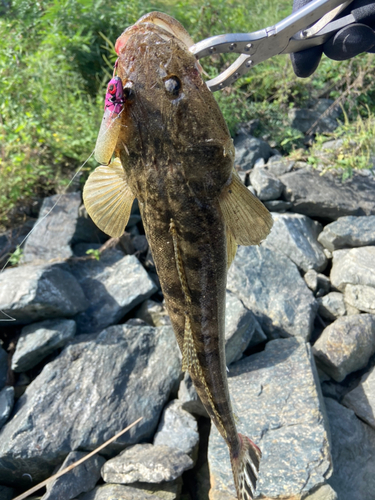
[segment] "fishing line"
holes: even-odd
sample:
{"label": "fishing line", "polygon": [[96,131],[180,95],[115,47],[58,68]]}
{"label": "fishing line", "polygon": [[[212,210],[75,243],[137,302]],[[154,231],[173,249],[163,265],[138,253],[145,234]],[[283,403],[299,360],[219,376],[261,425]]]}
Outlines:
{"label": "fishing line", "polygon": [[[58,204],[66,193],[66,191],[71,185],[81,171],[82,169],[95,153],[95,148],[81,166],[77,170],[62,193],[58,197],[56,201],[53,205],[41,219],[37,221],[37,222],[16,248],[10,255],[8,259],[2,268],[0,272],[0,276],[2,275],[6,267],[9,263],[14,254],[18,251],[27,240],[38,226],[47,218],[52,211]],[[0,309],[0,313],[4,315],[7,318],[1,318],[0,321],[5,321],[9,322],[17,320]],[[117,120],[120,116],[123,110],[123,108],[118,115],[113,121]],[[106,130],[104,135],[108,133],[110,127]]]}

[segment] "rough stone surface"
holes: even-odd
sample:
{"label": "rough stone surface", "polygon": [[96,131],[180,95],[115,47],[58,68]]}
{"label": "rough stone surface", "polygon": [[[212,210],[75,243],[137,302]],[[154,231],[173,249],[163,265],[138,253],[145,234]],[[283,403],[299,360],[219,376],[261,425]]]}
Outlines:
{"label": "rough stone surface", "polygon": [[322,317],[333,321],[339,317],[346,315],[346,308],[343,294],[339,292],[332,292],[322,297],[317,299],[319,305],[318,312]]}
{"label": "rough stone surface", "polygon": [[14,402],[14,388],[10,386],[6,387],[0,391],[0,430],[6,422],[12,410]]}
{"label": "rough stone surface", "polygon": [[69,265],[69,269],[79,282],[91,305],[86,310],[75,317],[79,333],[91,333],[96,332],[120,320],[125,314],[151,296],[158,289],[135,256],[131,255],[125,256],[120,250],[111,249],[102,254],[100,260],[89,260]]}
{"label": "rough stone surface", "polygon": [[[64,317],[71,317],[87,308],[88,302],[79,283],[73,275],[59,265],[40,265],[29,264],[7,269],[0,275],[0,311],[16,320],[11,324],[25,324],[49,318]],[[5,316],[1,314],[1,319]]]}
{"label": "rough stone surface", "polygon": [[258,197],[261,200],[275,200],[280,197],[283,190],[283,184],[275,177],[271,174],[267,172],[264,168],[256,168],[251,172],[250,177],[250,181],[252,185],[255,189]]}
{"label": "rough stone surface", "polygon": [[[97,482],[101,477],[100,470],[105,462],[104,458],[98,455],[94,455],[83,463],[55,480],[47,486],[47,493],[43,496],[41,500],[71,500],[81,493],[91,491],[95,486]],[[86,456],[88,452],[73,451],[67,456],[59,470],[63,470],[70,465]]]}
{"label": "rough stone surface", "polygon": [[107,446],[104,453],[109,454],[120,451],[124,447],[152,437],[158,423],[162,409],[168,400],[170,393],[178,384],[181,368],[180,353],[171,327],[155,328],[147,326],[131,326],[126,324],[109,327],[98,335],[76,337],[73,343],[65,348],[58,358],[46,365],[41,373],[28,387],[25,393],[16,404],[14,417],[3,428],[0,434],[0,483],[30,486],[29,480],[21,477],[25,473],[30,474],[35,484],[49,476],[55,466],[60,464],[69,452],[77,449],[92,450],[141,416],[144,420],[113,443]]}
{"label": "rough stone surface", "polygon": [[135,313],[135,317],[141,319],[150,325],[158,327],[159,326],[170,325],[171,323],[169,316],[164,304],[159,303],[149,299],[142,303]]}
{"label": "rough stone surface", "polygon": [[280,253],[265,247],[239,247],[237,254],[228,273],[227,288],[240,298],[246,307],[253,312],[267,337],[279,337],[298,336],[308,340],[311,333],[317,308],[317,304],[311,292],[307,287],[296,266],[286,257]]}
{"label": "rough stone surface", "polygon": [[35,366],[46,357],[57,349],[64,346],[74,337],[76,330],[76,324],[74,320],[63,320],[47,320],[42,322],[34,323],[23,328],[12,359],[12,370],[16,372],[21,372],[29,370]]}
{"label": "rough stone surface", "polygon": [[180,384],[178,392],[178,398],[182,404],[182,408],[190,413],[201,416],[208,417],[208,415],[198,395],[194,385],[189,374],[186,372],[183,379]]}
{"label": "rough stone surface", "polygon": [[354,174],[352,178],[342,183],[341,178],[329,173],[321,176],[319,171],[314,170],[313,168],[307,167],[290,172],[280,176],[280,179],[285,186],[284,192],[285,200],[293,202],[293,211],[304,214],[310,217],[319,217],[331,220],[335,220],[342,216],[353,215],[375,215],[374,193],[375,185],[375,180],[367,178]]}
{"label": "rough stone surface", "polygon": [[324,254],[323,247],[317,242],[317,238],[322,229],[321,224],[301,214],[273,214],[274,223],[270,233],[263,244],[282,253],[292,260],[298,267],[304,271],[311,269],[318,271],[322,271],[326,266],[327,260]]}
{"label": "rough stone surface", "polygon": [[12,500],[14,496],[14,492],[13,488],[9,488],[5,486],[1,486],[0,484],[0,500]]}
{"label": "rough stone surface", "polygon": [[268,172],[277,177],[292,170],[293,167],[295,163],[295,161],[291,161],[287,160],[281,156],[276,155],[271,157],[270,157],[267,163],[266,167],[268,171]]}
{"label": "rough stone surface", "polygon": [[347,284],[360,285],[365,285],[375,287],[375,247],[364,247],[347,250],[338,250],[333,253],[333,261],[330,276],[331,282],[334,287],[341,291],[344,291]]}
{"label": "rough stone surface", "polygon": [[338,382],[341,382],[348,374],[365,367],[375,350],[375,315],[366,314],[351,316],[344,316],[339,318],[333,323],[324,329],[320,337],[314,345],[313,350],[315,356],[325,372]]}
{"label": "rough stone surface", "polygon": [[182,403],[178,400],[174,400],[167,405],[164,411],[153,441],[154,446],[169,446],[185,453],[196,461],[199,439],[197,420],[188,412],[182,408]]}
{"label": "rough stone surface", "polygon": [[130,486],[117,484],[107,484],[97,487],[93,491],[86,494],[79,498],[79,500],[177,500],[182,486],[177,481],[160,484],[134,483]]}
{"label": "rough stone surface", "polygon": [[371,313],[375,314],[375,288],[370,286],[360,285],[354,285],[348,284],[345,288],[344,296],[345,300],[350,306],[354,307],[360,311]]}
{"label": "rough stone surface", "polygon": [[[229,374],[229,387],[238,421],[238,431],[248,436],[261,448],[263,457],[261,462],[257,493],[262,498],[296,498],[323,483],[331,472],[331,464],[324,408],[315,366],[309,345],[294,339],[279,339],[267,343],[265,351],[244,359],[233,365]],[[209,496],[212,500],[220,498],[220,493],[229,493],[234,496],[235,492],[227,447],[214,426],[211,426],[208,455],[212,489]]]}
{"label": "rough stone surface", "polygon": [[[81,204],[81,193],[77,192],[59,195],[55,195],[44,199],[40,212],[38,220],[33,231],[25,243],[23,255],[22,259],[24,263],[38,260],[47,261],[54,259],[62,259],[71,257],[73,253],[70,246],[76,229],[79,208]],[[43,221],[42,219],[52,208],[57,201],[56,205],[48,216]]]}
{"label": "rough stone surface", "polygon": [[235,152],[236,152],[235,159],[235,164],[239,166],[242,170],[246,170],[252,168],[258,158],[264,158],[266,161],[272,154],[272,150],[268,143],[260,139],[254,137],[245,133],[241,133],[236,136],[234,140]]}
{"label": "rough stone surface", "polygon": [[346,394],[342,401],[345,406],[352,409],[360,419],[368,423],[371,427],[375,429],[375,369],[374,367],[368,372],[363,375],[359,384],[355,389]]}
{"label": "rough stone surface", "polygon": [[336,493],[330,485],[326,484],[320,486],[317,490],[305,497],[304,495],[303,500],[338,500],[338,497]]}
{"label": "rough stone surface", "polygon": [[317,291],[318,287],[318,273],[313,269],[309,269],[304,275],[304,279],[306,284],[310,290],[311,290],[315,293]]}
{"label": "rough stone surface", "polygon": [[8,356],[6,351],[0,346],[0,390],[3,388],[6,382],[8,367]]}
{"label": "rough stone surface", "polygon": [[187,454],[168,446],[155,446],[151,444],[139,444],[126,449],[119,455],[114,458],[107,461],[102,468],[102,476],[105,482],[125,484],[132,483],[138,481],[150,483],[159,483],[163,481],[171,481],[181,476],[184,471],[193,467],[193,461]]}
{"label": "rough stone surface", "polygon": [[226,298],[225,331],[225,344],[226,360],[227,366],[241,358],[243,353],[249,345],[255,330],[259,325],[252,312],[244,306],[241,300],[232,293],[228,292],[227,291]]}
{"label": "rough stone surface", "polygon": [[320,99],[312,109],[302,108],[304,109],[292,108],[289,111],[288,116],[291,126],[304,133],[308,132],[310,129],[312,134],[328,132],[333,132],[339,124],[337,120],[342,113],[341,108],[337,105],[329,111],[328,110],[335,101],[328,99]]}
{"label": "rough stone surface", "polygon": [[342,217],[336,221],[327,225],[319,236],[318,241],[329,250],[332,251],[343,248],[356,247],[375,245],[375,216],[360,217],[350,216]]}
{"label": "rough stone surface", "polygon": [[331,486],[337,494],[339,500],[369,500],[374,498],[375,484],[375,477],[374,473],[375,467],[375,431],[357,418],[352,410],[348,409],[341,405],[333,399],[327,398],[325,402],[330,425],[332,445],[331,450],[333,462],[333,472],[332,476],[328,481]]}

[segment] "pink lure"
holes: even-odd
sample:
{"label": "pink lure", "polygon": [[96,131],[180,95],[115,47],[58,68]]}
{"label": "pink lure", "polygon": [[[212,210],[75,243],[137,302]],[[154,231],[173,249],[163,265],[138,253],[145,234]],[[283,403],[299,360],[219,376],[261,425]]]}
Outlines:
{"label": "pink lure", "polygon": [[117,76],[112,78],[107,86],[107,90],[105,98],[105,104],[104,109],[114,113],[119,114],[123,107],[124,102],[123,97],[123,88],[121,79]]}

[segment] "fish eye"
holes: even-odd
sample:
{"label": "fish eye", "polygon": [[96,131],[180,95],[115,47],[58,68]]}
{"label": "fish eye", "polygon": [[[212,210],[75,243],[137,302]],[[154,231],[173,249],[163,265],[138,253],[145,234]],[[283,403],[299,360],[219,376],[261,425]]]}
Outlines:
{"label": "fish eye", "polygon": [[131,101],[134,99],[135,95],[135,94],[132,81],[128,81],[124,86],[123,90],[124,98],[125,101]]}
{"label": "fish eye", "polygon": [[176,76],[172,76],[170,77],[164,81],[165,88],[168,93],[175,97],[178,96],[179,93],[181,89],[181,83],[180,79]]}

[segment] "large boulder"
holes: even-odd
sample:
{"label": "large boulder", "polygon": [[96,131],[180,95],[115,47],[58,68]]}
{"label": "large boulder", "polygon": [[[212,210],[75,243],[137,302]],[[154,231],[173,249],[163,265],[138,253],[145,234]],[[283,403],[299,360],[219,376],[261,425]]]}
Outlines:
{"label": "large boulder", "polygon": [[369,314],[360,314],[362,315],[344,316],[340,317],[333,323],[325,328],[321,335],[314,345],[313,350],[314,354],[323,370],[335,380],[341,382],[349,374],[365,367],[371,357],[375,352],[375,315]]}
{"label": "large boulder", "polygon": [[357,216],[364,215],[375,215],[374,193],[375,187],[375,180],[354,173],[352,178],[342,182],[340,177],[327,173],[321,176],[320,172],[310,167],[306,167],[292,171],[281,176],[279,178],[285,186],[284,193],[285,199],[293,203],[293,211],[312,217],[318,217],[330,220],[335,220],[342,216],[353,215]]}
{"label": "large boulder", "polygon": [[346,408],[333,399],[327,398],[325,401],[331,431],[332,445],[333,473],[331,477],[328,481],[332,488],[337,492],[339,500],[369,500],[374,497],[375,485],[375,430],[370,427],[357,418],[352,410]]}
{"label": "large boulder", "polygon": [[49,318],[71,317],[87,308],[89,304],[81,287],[76,278],[66,269],[57,264],[28,264],[13,268],[6,269],[0,276],[0,324],[5,324],[1,320],[5,320],[10,317],[14,318],[13,324],[25,324]]}
{"label": "large boulder", "polygon": [[[250,437],[261,449],[263,457],[260,466],[257,494],[260,498],[297,498],[324,483],[332,471],[328,437],[328,424],[325,417],[324,403],[321,395],[317,373],[309,345],[294,339],[278,339],[268,343],[265,350],[242,360],[232,366],[229,375],[229,387],[239,432]],[[212,425],[209,441],[208,456],[212,488],[210,494],[210,500],[235,497],[235,492],[227,445]]]}
{"label": "large boulder", "polygon": [[41,322],[31,324],[26,326],[22,329],[21,334],[17,343],[16,350],[12,358],[12,370],[16,372],[21,372],[29,370],[35,366],[50,354],[59,348],[63,347],[74,337],[76,330],[76,324],[74,320],[64,319],[58,319],[56,320],[48,320]]}
{"label": "large boulder", "polygon": [[234,138],[235,154],[235,164],[239,166],[244,171],[253,167],[257,159],[262,158],[266,160],[272,155],[272,150],[268,143],[260,139],[243,132],[241,132]]}
{"label": "large boulder", "polygon": [[310,337],[318,305],[313,296],[312,292],[308,289],[295,264],[289,259],[280,253],[263,246],[253,247],[239,247],[237,254],[228,273],[227,288],[241,299],[244,305],[254,313],[264,332],[271,338],[280,337],[297,336],[306,340]]}
{"label": "large boulder", "polygon": [[349,408],[351,408],[360,419],[370,425],[375,431],[375,369],[373,366],[371,370],[363,375],[358,386],[346,394],[342,400],[342,404]]}
{"label": "large boulder", "polygon": [[344,291],[347,284],[371,286],[375,288],[375,247],[370,246],[366,247],[354,248],[350,250],[338,250],[333,252],[333,259],[330,277],[332,285],[340,291]]}
{"label": "large boulder", "polygon": [[71,257],[73,253],[70,245],[72,242],[76,228],[79,208],[81,204],[81,193],[76,192],[52,196],[44,199],[40,211],[39,218],[25,244],[23,255],[23,262],[40,261],[48,261],[52,259],[62,259]]}
{"label": "large boulder", "polygon": [[375,245],[375,216],[360,217],[350,216],[341,217],[336,221],[326,225],[324,229],[318,237],[318,241],[326,248],[331,251],[345,248]]}
{"label": "large boulder", "polygon": [[92,450],[137,419],[143,417],[141,422],[105,449],[105,453],[109,454],[121,451],[124,447],[152,437],[158,423],[162,409],[168,400],[171,390],[177,388],[181,369],[180,353],[171,327],[154,328],[147,326],[133,326],[125,324],[110,327],[96,336],[80,335],[53,361],[45,366],[42,372],[28,387],[25,393],[16,404],[13,417],[3,428],[0,435],[0,483],[29,486],[29,474],[35,484],[49,476],[56,465],[60,465],[70,451],[79,449]]}
{"label": "large boulder", "polygon": [[67,269],[74,275],[89,300],[90,305],[86,310],[75,317],[78,333],[88,333],[97,332],[106,327],[119,321],[122,317],[157,291],[157,288],[137,258],[133,255],[125,255],[117,249],[109,249],[101,255],[100,260],[88,259],[84,261],[74,261],[66,265]]}
{"label": "large boulder", "polygon": [[321,224],[301,214],[273,214],[274,223],[270,233],[266,239],[264,245],[282,253],[292,260],[298,267],[304,271],[311,269],[318,271],[324,270],[327,264],[327,259],[324,253],[322,245],[317,240],[318,236],[322,229]]}

